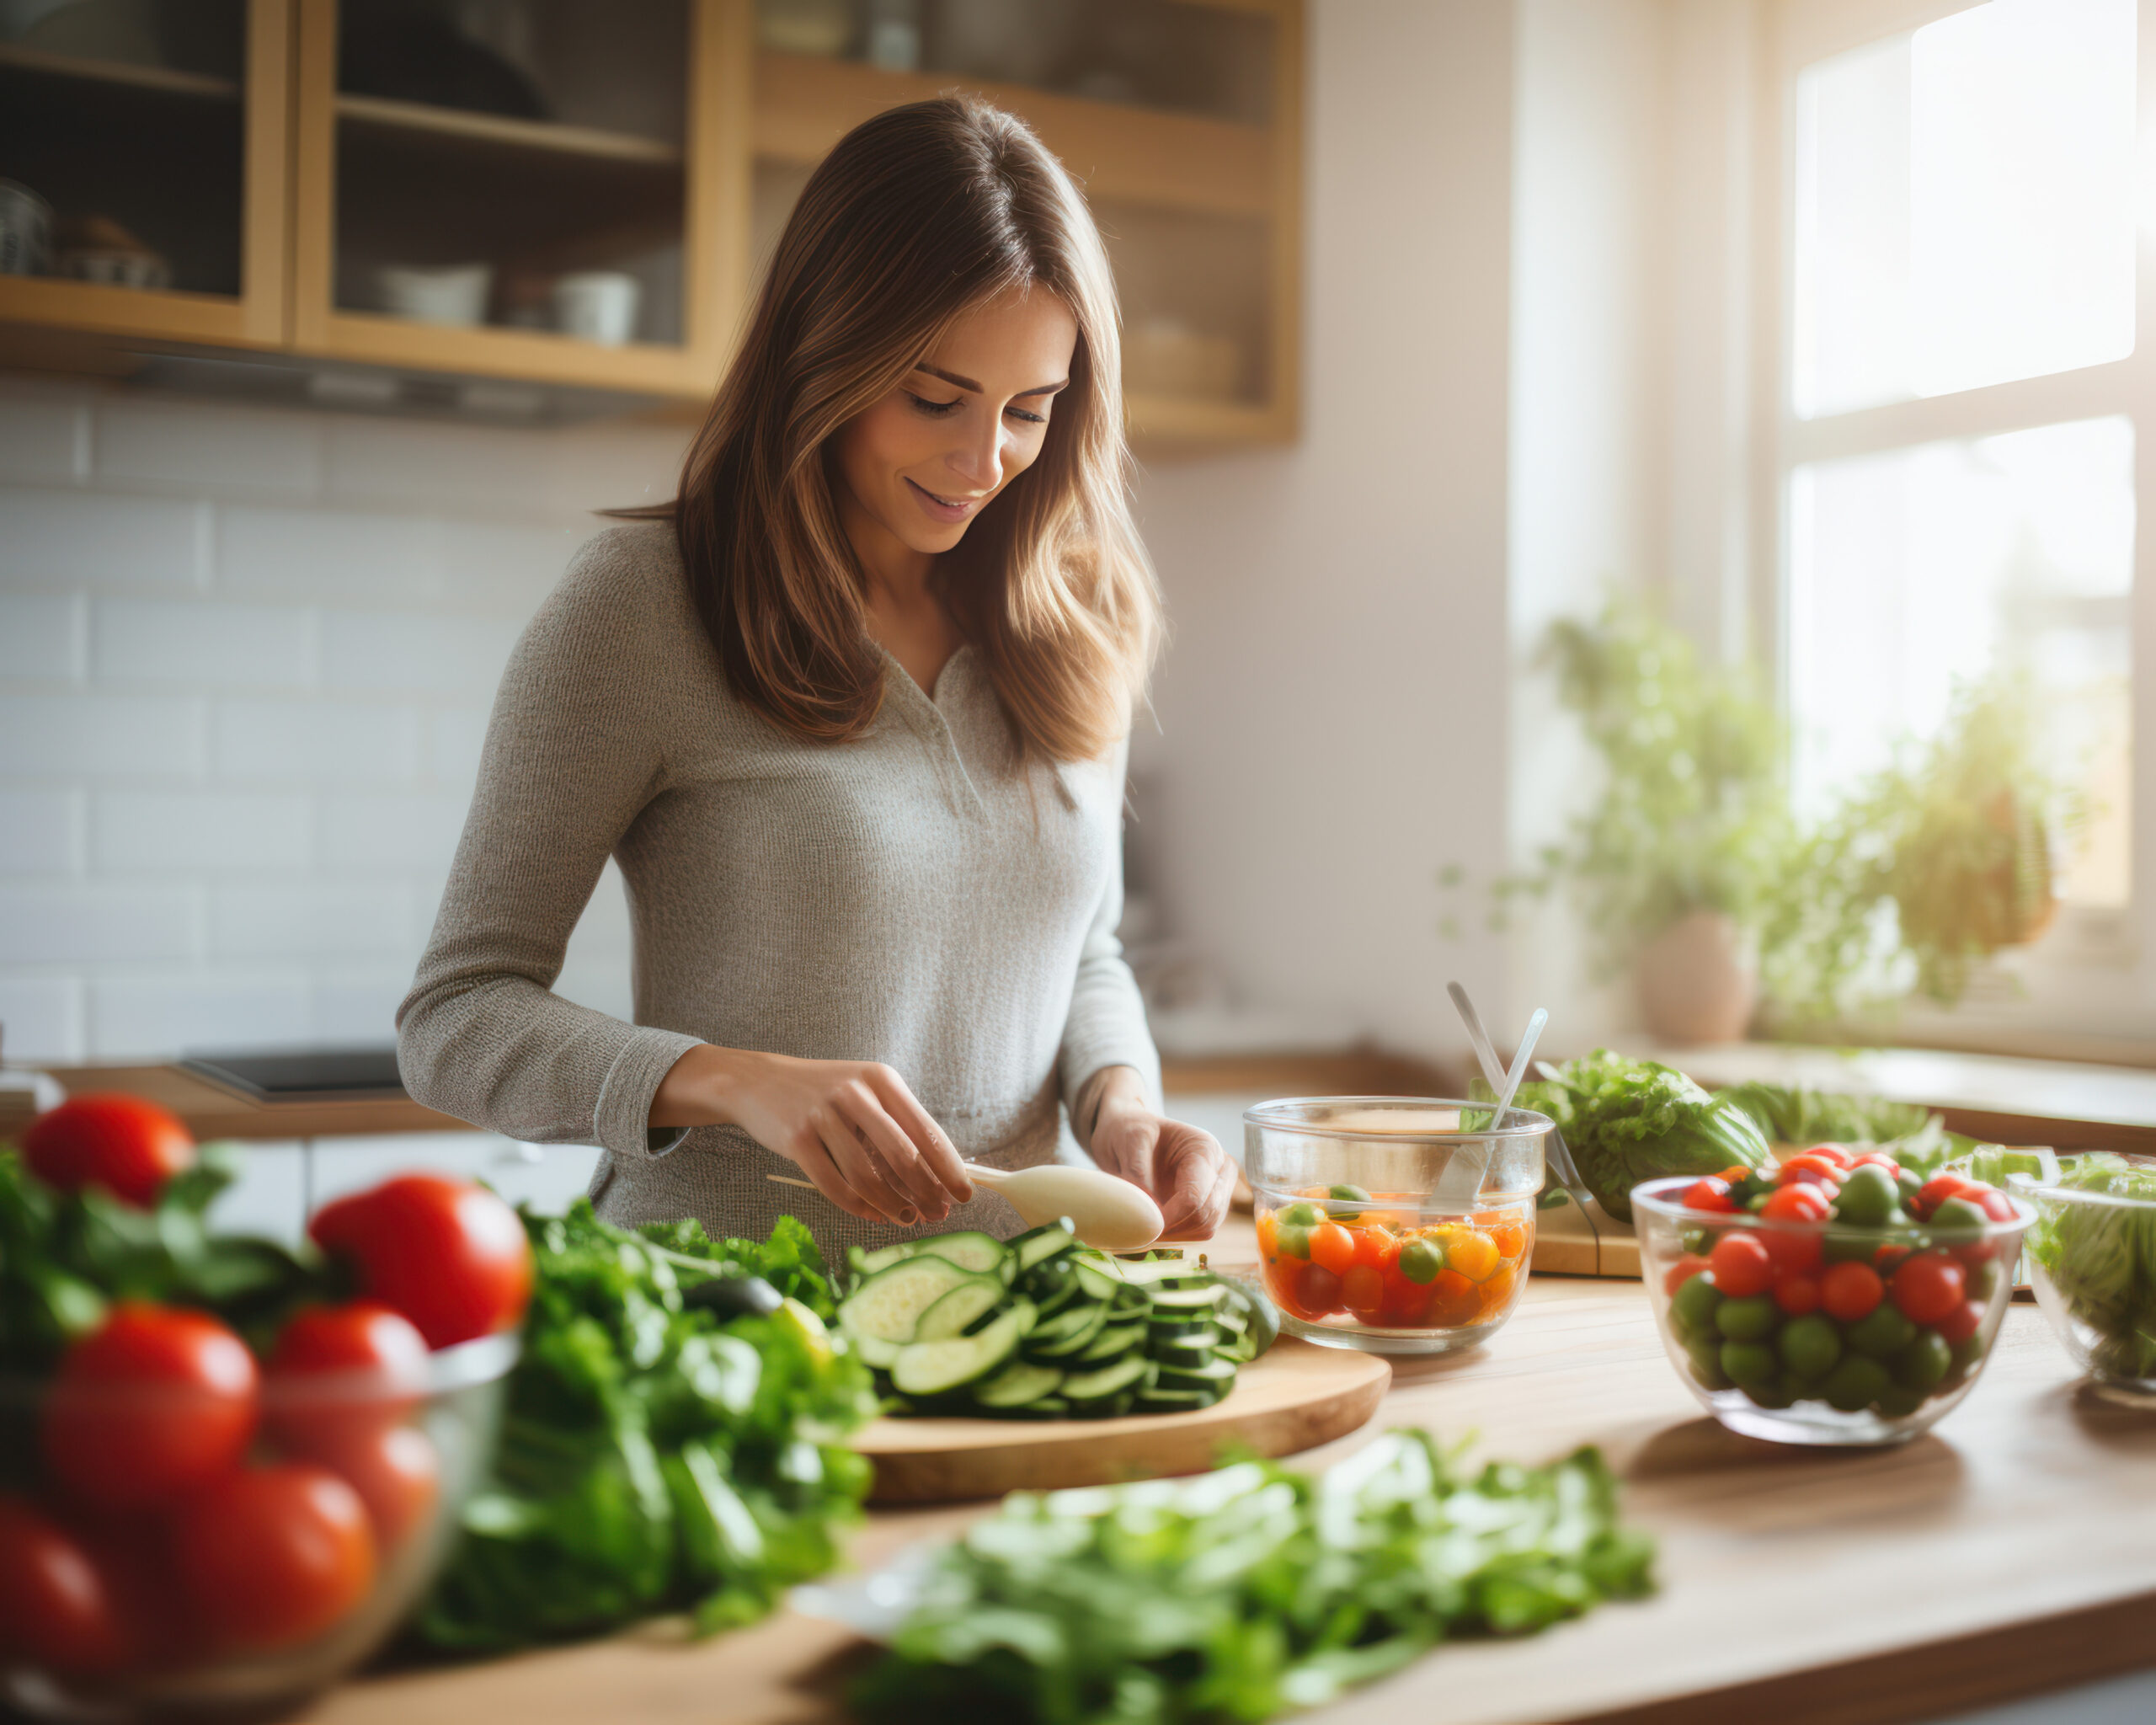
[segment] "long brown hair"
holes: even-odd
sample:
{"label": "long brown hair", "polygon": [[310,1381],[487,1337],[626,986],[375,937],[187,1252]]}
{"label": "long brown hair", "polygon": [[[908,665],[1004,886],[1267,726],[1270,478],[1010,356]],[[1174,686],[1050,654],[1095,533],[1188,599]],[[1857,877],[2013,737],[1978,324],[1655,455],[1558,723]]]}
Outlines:
{"label": "long brown hair", "polygon": [[737,696],[782,729],[811,740],[857,738],[875,720],[883,692],[883,660],[867,628],[865,580],[840,523],[825,447],[846,423],[899,384],[958,318],[1003,292],[1046,289],[1068,304],[1079,329],[1067,389],[1058,398],[1038,458],[981,513],[937,571],[956,622],[980,654],[1026,756],[1070,761],[1098,756],[1122,736],[1158,648],[1161,613],[1154,578],[1129,513],[1116,299],[1105,250],[1081,197],[1060,165],[1021,120],[982,101],[953,97],[895,107],[844,136],[813,174],[788,220],[741,346],[688,453],[677,499],[650,514],[671,516],[696,608]]}

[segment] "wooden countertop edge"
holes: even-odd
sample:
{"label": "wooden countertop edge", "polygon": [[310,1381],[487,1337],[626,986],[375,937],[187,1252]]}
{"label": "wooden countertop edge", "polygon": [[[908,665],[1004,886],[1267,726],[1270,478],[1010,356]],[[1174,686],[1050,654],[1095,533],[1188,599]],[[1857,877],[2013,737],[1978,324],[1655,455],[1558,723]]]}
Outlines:
{"label": "wooden countertop edge", "polygon": [[1726,1725],[1733,1718],[1751,1725],[1811,1725],[1826,1719],[1836,1725],[1908,1725],[1960,1709],[1988,1706],[2156,1667],[2156,1642],[2146,1632],[2156,1605],[2156,1592],[2145,1592],[2048,1616],[1726,1686],[1586,1714],[1567,1714],[1550,1725]]}

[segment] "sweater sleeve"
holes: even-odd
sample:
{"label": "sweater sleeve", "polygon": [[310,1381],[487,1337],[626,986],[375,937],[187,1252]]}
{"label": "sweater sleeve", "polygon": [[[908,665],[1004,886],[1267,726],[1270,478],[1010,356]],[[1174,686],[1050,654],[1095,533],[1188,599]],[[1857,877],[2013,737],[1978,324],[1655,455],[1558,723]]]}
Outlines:
{"label": "sweater sleeve", "polygon": [[656,669],[665,655],[659,636],[665,619],[622,531],[587,545],[525,631],[504,671],[489,723],[477,787],[432,935],[398,1017],[399,1068],[409,1092],[425,1105],[526,1141],[598,1144],[618,1159],[663,1154],[684,1135],[647,1130],[651,1100],[665,1073],[698,1038],[622,1021],[552,993],[571,933],[616,841],[666,782]]}
{"label": "sweater sleeve", "polygon": [[1119,756],[1113,773],[1118,818],[1110,838],[1109,861],[1103,892],[1081,946],[1072,999],[1061,1043],[1059,1062],[1061,1093],[1075,1125],[1079,1118],[1079,1102],[1091,1080],[1107,1067],[1123,1065],[1135,1069],[1154,1107],[1161,1106],[1163,1092],[1159,1056],[1147,1023],[1143,998],[1117,933],[1123,907],[1120,811],[1125,761]]}

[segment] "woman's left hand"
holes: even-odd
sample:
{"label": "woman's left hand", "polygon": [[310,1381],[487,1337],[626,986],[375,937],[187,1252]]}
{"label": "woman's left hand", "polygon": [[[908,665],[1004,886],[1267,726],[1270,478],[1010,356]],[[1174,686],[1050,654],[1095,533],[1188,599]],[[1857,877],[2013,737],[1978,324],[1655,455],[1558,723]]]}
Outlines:
{"label": "woman's left hand", "polygon": [[1162,1240],[1210,1238],[1225,1217],[1235,1184],[1236,1167],[1210,1134],[1190,1124],[1166,1119],[1151,1109],[1134,1082],[1129,1087],[1113,1084],[1097,1107],[1088,1149],[1096,1163],[1105,1171],[1131,1182],[1153,1197],[1163,1213]]}

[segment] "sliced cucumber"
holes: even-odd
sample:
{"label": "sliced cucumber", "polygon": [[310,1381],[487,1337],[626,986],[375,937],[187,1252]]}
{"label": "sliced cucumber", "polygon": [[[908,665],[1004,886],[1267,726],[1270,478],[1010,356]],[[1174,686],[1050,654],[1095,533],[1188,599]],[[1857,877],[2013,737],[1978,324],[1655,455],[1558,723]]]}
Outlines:
{"label": "sliced cucumber", "polygon": [[1038,1420],[1053,1420],[1069,1418],[1072,1412],[1070,1404],[1063,1397],[1052,1395],[1033,1402],[997,1410],[999,1417]]}
{"label": "sliced cucumber", "polygon": [[1224,1297],[1215,1322],[1233,1311],[1246,1319],[1249,1350],[1244,1357],[1251,1360],[1264,1354],[1278,1338],[1280,1326],[1278,1309],[1266,1294],[1241,1282],[1224,1282]]}
{"label": "sliced cucumber", "polygon": [[928,1237],[910,1244],[914,1256],[924,1254],[941,1257],[976,1274],[1003,1274],[1003,1265],[1011,1254],[1004,1244],[982,1231],[965,1231]]}
{"label": "sliced cucumber", "polygon": [[1173,1284],[1187,1280],[1198,1274],[1190,1266],[1177,1260],[1134,1261],[1126,1259],[1118,1262],[1122,1279],[1129,1284],[1145,1287]]}
{"label": "sliced cucumber", "polygon": [[1150,1387],[1152,1364],[1141,1357],[1129,1355],[1091,1372],[1072,1375],[1065,1379],[1060,1393],[1076,1410],[1087,1404],[1113,1398],[1124,1391]]}
{"label": "sliced cucumber", "polygon": [[1135,1412],[1155,1413],[1181,1413],[1201,1411],[1214,1405],[1221,1398],[1219,1392],[1212,1389],[1173,1390],[1156,1387],[1139,1396],[1135,1402]]}
{"label": "sliced cucumber", "polygon": [[848,1263],[857,1281],[921,1252],[926,1242],[917,1240],[899,1242],[872,1251],[850,1246],[847,1250]]}
{"label": "sliced cucumber", "polygon": [[1009,1296],[1000,1276],[990,1273],[971,1275],[938,1298],[921,1313],[912,1338],[915,1341],[935,1340],[961,1335]]}
{"label": "sliced cucumber", "polygon": [[1008,1362],[1035,1320],[1034,1307],[1022,1300],[1013,1303],[977,1334],[910,1343],[901,1349],[891,1369],[892,1381],[899,1391],[910,1397],[940,1396],[985,1378]]}
{"label": "sliced cucumber", "polygon": [[1224,1290],[1220,1284],[1209,1281],[1196,1287],[1182,1288],[1155,1288],[1151,1290],[1151,1299],[1155,1311],[1176,1311],[1191,1313],[1209,1311],[1220,1300]]}
{"label": "sliced cucumber", "polygon": [[1141,1324],[1106,1324],[1075,1358],[1080,1365],[1103,1364],[1135,1348],[1142,1348],[1145,1343],[1145,1326]]}
{"label": "sliced cucumber", "polygon": [[922,1255],[907,1258],[869,1276],[839,1308],[841,1327],[851,1336],[907,1344],[913,1340],[920,1318],[928,1307],[958,1284],[973,1279],[971,1274],[941,1256]]}
{"label": "sliced cucumber", "polygon": [[869,1367],[887,1370],[894,1360],[902,1344],[875,1337],[855,1335],[849,1338],[856,1354]]}
{"label": "sliced cucumber", "polygon": [[1011,1242],[1009,1248],[1017,1254],[1019,1270],[1022,1273],[1077,1249],[1077,1241],[1070,1229],[1059,1223],[1038,1227],[1019,1236]]}
{"label": "sliced cucumber", "polygon": [[1152,1352],[1163,1359],[1201,1359],[1211,1356],[1220,1344],[1222,1338],[1219,1332],[1210,1325],[1204,1325],[1193,1331],[1163,1337],[1156,1335],[1153,1339]]}
{"label": "sliced cucumber", "polygon": [[973,1386],[972,1399],[982,1407],[1002,1410],[1019,1409],[1052,1396],[1064,1381],[1065,1374],[1055,1368],[1019,1360],[1011,1362],[993,1377]]}
{"label": "sliced cucumber", "polygon": [[1076,1277],[1075,1264],[1067,1258],[1052,1261],[1021,1275],[1017,1284],[1041,1307],[1044,1314],[1052,1315],[1080,1297],[1084,1291]]}
{"label": "sliced cucumber", "polygon": [[1080,1288],[1090,1298],[1104,1302],[1113,1301],[1123,1290],[1123,1285],[1112,1274],[1105,1273],[1082,1261],[1075,1263],[1075,1275]]}
{"label": "sliced cucumber", "polygon": [[1224,1391],[1236,1378],[1236,1367],[1230,1361],[1214,1359],[1199,1365],[1174,1366],[1161,1362],[1158,1366],[1157,1384],[1163,1389],[1195,1389],[1217,1385]]}
{"label": "sliced cucumber", "polygon": [[1047,1336],[1037,1332],[1027,1345],[1028,1356],[1038,1360],[1075,1357],[1091,1343],[1106,1326],[1107,1307],[1091,1302],[1079,1302],[1052,1321],[1047,1327],[1056,1332]]}

